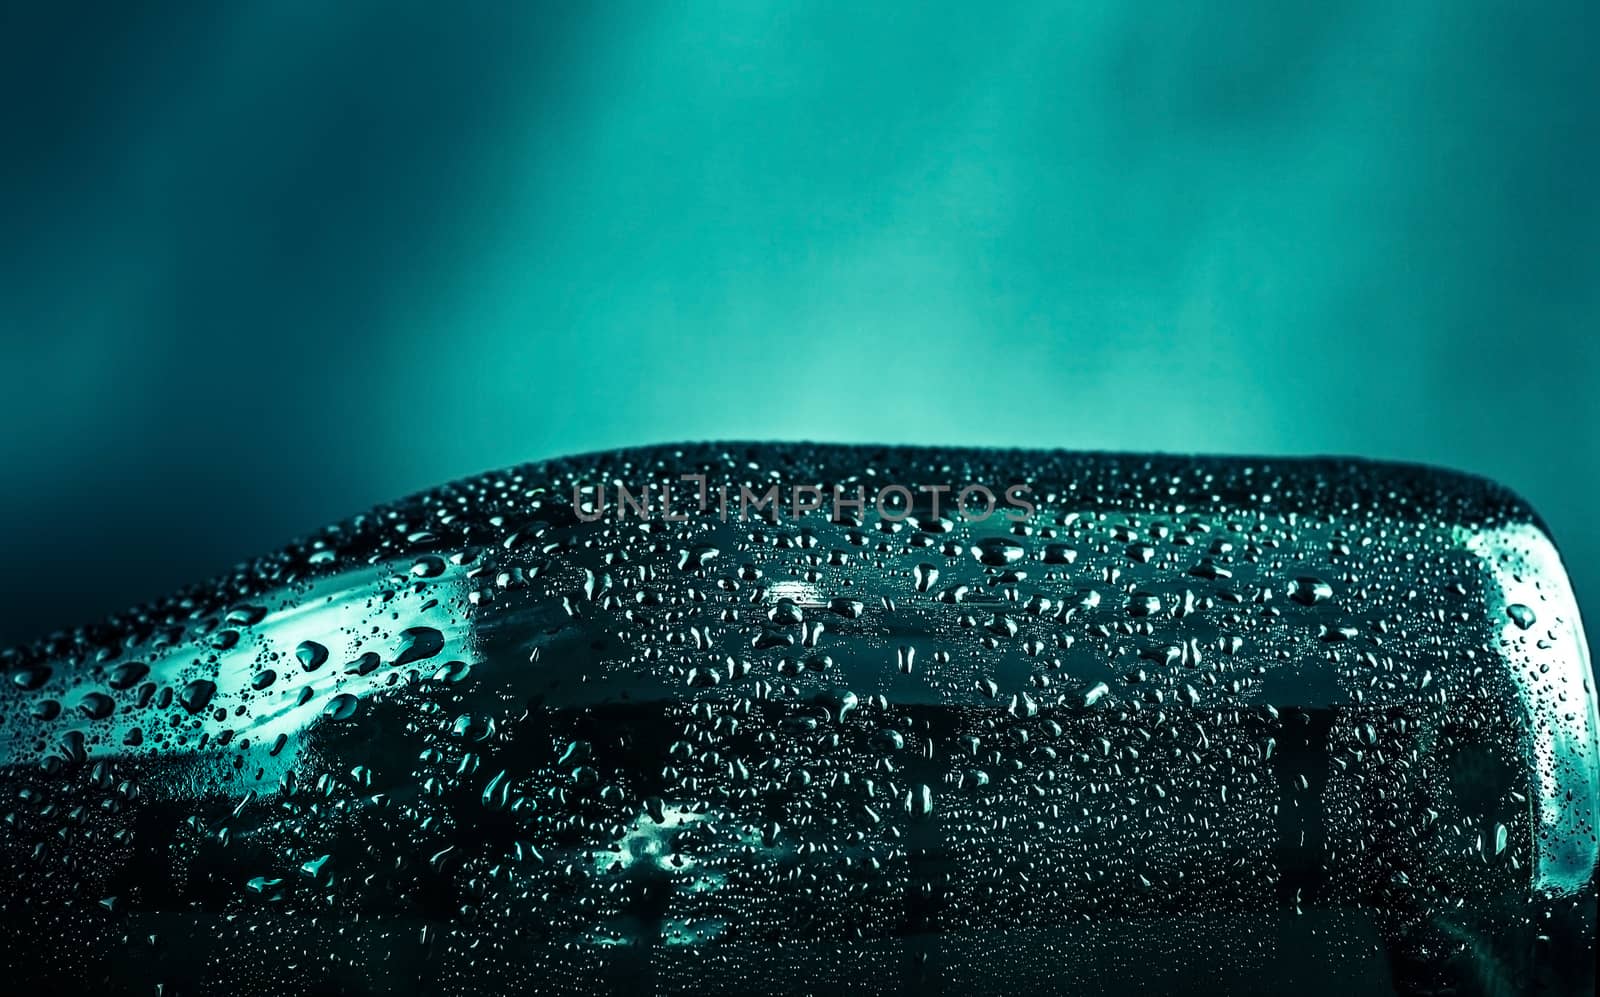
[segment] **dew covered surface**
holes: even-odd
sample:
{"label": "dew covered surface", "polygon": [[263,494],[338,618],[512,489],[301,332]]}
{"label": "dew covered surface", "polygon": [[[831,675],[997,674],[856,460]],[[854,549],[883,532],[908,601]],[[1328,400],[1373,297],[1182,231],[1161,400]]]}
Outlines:
{"label": "dew covered surface", "polygon": [[[1590,994],[1594,989],[1596,722],[1586,651],[1566,576],[1538,520],[1516,497],[1487,481],[1423,468],[1357,462],[718,443],[610,452],[491,473],[372,511],[164,602],[0,656],[6,676],[0,696],[0,964],[7,991],[193,994],[1030,994],[1213,993]],[[673,482],[687,472],[719,485],[922,486],[1029,485],[1034,514],[974,521],[919,501],[900,522],[871,508],[724,521],[713,507],[682,520],[583,521],[573,484]]]}

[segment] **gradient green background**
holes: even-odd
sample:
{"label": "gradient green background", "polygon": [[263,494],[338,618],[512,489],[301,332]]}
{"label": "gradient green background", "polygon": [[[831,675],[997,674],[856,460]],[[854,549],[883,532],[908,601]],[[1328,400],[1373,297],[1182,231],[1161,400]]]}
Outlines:
{"label": "gradient green background", "polygon": [[1600,618],[1599,439],[1600,169],[1600,4],[1349,3],[911,5],[692,3],[632,6],[204,1],[0,6],[0,481],[0,641],[97,618],[380,501],[490,467],[585,449],[694,438],[743,437],[1282,453],[1338,452],[1436,462],[1495,476],[1527,495],[1552,523],[1593,621]]}

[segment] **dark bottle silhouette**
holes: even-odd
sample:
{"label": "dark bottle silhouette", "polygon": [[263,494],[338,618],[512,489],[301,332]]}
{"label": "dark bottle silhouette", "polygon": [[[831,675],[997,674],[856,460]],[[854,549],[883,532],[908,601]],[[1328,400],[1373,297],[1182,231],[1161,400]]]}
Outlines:
{"label": "dark bottle silhouette", "polygon": [[1424,468],[1361,462],[730,444],[610,452],[491,473],[378,509],[162,602],[3,655],[0,881],[3,990],[22,993],[357,994],[1593,994],[1597,784],[1595,700],[1576,606],[1553,544],[1526,505],[1487,481]]}

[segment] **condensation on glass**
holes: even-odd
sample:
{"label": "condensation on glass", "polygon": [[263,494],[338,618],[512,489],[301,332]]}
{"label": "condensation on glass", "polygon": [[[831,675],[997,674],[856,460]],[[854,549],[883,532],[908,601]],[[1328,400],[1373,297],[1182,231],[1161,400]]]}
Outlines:
{"label": "condensation on glass", "polygon": [[[491,473],[380,508],[164,601],[6,654],[0,705],[0,963],[9,987],[33,992],[559,994],[1593,994],[1597,793],[1595,697],[1575,600],[1550,538],[1527,506],[1491,482],[1432,469],[1362,462],[728,444],[611,452]],[[972,485],[1003,498],[985,518],[953,502]],[[654,508],[602,507],[618,489],[659,497]],[[752,510],[718,499],[776,488],[778,501]]]}

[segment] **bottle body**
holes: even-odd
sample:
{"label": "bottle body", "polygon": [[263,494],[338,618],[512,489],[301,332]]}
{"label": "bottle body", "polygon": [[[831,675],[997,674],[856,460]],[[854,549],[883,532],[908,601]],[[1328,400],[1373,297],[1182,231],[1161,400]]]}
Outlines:
{"label": "bottle body", "polygon": [[710,445],[596,455],[487,475],[372,512],[164,605],[7,655],[3,774],[11,831],[2,848],[10,976],[60,989],[192,992],[893,993],[1592,993],[1597,721],[1580,623],[1555,550],[1525,506],[1491,484],[1440,472],[1358,462],[1156,458],[1048,453]]}

